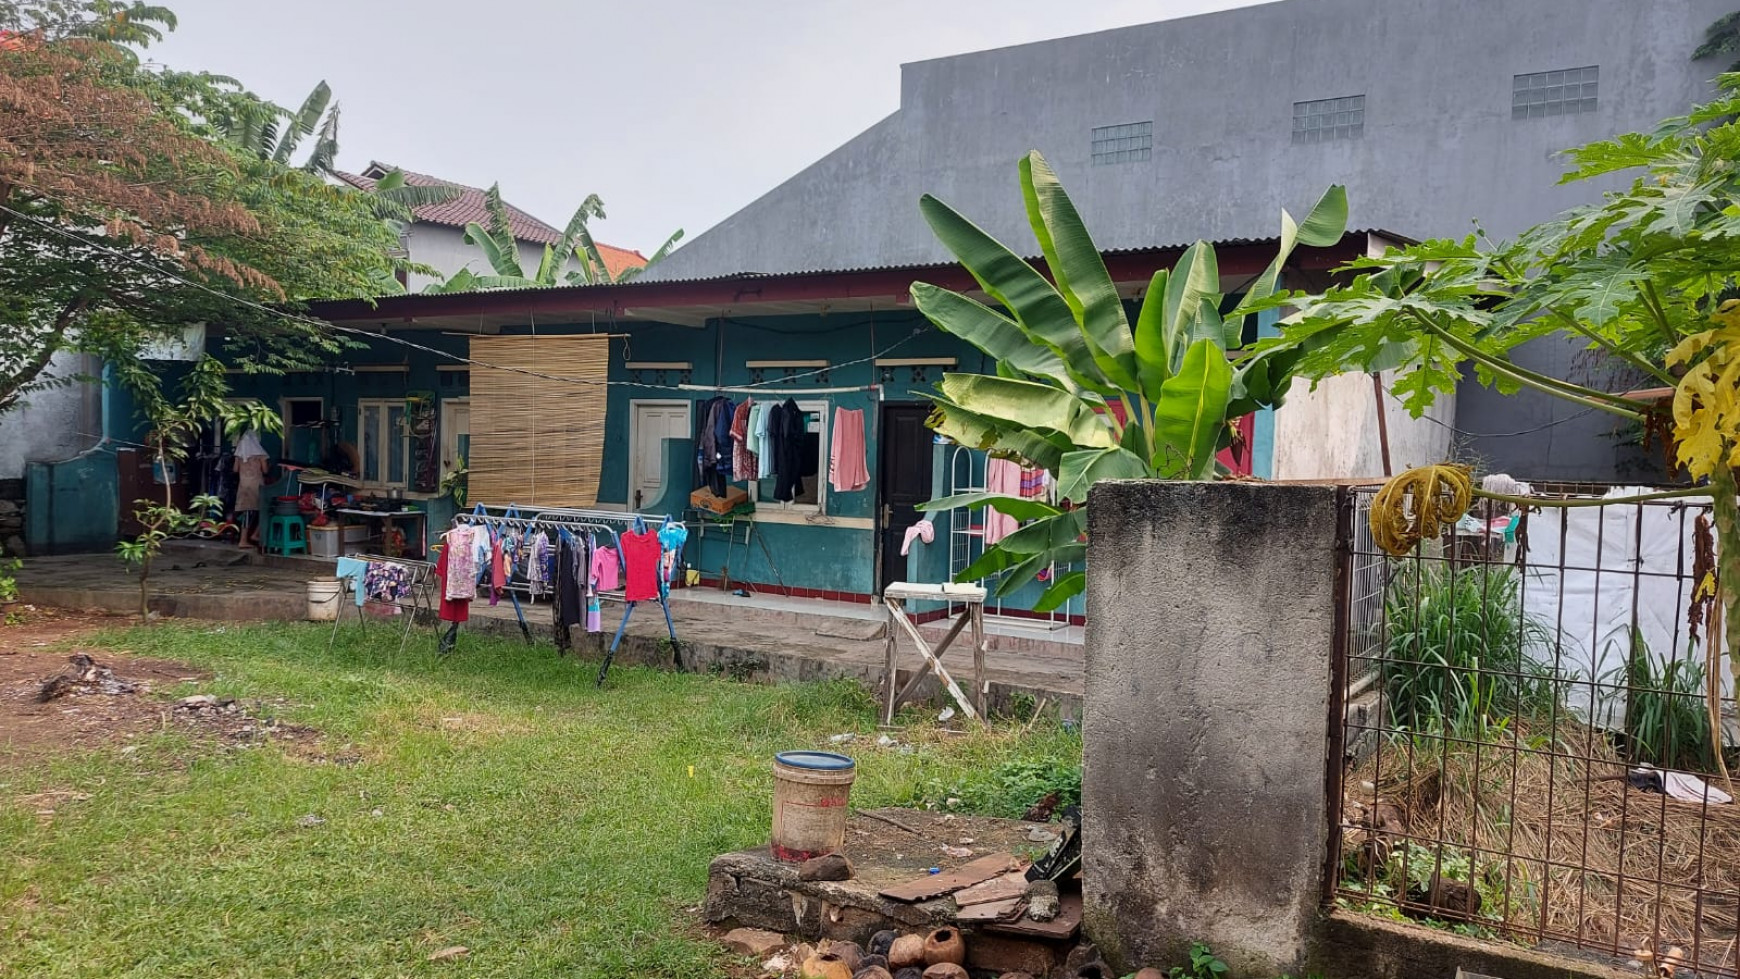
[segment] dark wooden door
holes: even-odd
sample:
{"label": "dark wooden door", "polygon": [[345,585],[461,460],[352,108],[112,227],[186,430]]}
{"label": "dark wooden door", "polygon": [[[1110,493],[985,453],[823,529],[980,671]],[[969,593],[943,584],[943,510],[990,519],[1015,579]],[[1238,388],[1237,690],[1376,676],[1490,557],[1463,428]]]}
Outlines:
{"label": "dark wooden door", "polygon": [[915,507],[931,498],[933,481],[932,462],[932,432],[924,425],[929,411],[927,405],[908,403],[885,403],[881,408],[878,462],[880,553],[878,592],[889,583],[906,579],[907,559],[900,553],[904,532],[924,516]]}

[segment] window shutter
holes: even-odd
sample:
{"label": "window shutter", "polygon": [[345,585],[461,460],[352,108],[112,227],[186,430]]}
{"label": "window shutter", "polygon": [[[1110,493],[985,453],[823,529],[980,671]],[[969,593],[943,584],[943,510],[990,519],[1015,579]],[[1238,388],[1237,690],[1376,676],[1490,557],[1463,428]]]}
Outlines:
{"label": "window shutter", "polygon": [[[521,337],[473,337],[471,343],[470,405],[471,417],[468,499],[485,504],[575,507],[594,507],[599,484],[608,388],[609,337],[593,335]],[[511,369],[529,370],[561,380],[519,373]]]}

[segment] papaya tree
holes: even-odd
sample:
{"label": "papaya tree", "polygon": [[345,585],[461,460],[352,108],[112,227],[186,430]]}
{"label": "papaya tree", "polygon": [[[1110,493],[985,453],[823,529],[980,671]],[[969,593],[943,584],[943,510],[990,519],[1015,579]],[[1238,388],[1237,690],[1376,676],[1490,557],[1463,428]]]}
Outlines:
{"label": "papaya tree", "polygon": [[[1431,241],[1351,263],[1345,284],[1319,295],[1279,296],[1297,311],[1281,321],[1281,336],[1257,343],[1251,357],[1291,356],[1298,376],[1315,380],[1347,371],[1398,370],[1394,391],[1416,417],[1455,388],[1470,366],[1481,383],[1509,392],[1529,388],[1638,426],[1658,440],[1695,485],[1656,496],[1708,496],[1713,502],[1729,655],[1740,656],[1740,527],[1735,470],[1740,464],[1740,217],[1740,75],[1724,75],[1716,98],[1645,133],[1626,134],[1571,150],[1567,183],[1633,173],[1629,187],[1524,232],[1511,242]],[[1549,336],[1570,336],[1619,370],[1606,386],[1583,385],[1535,372],[1515,363],[1510,353],[1526,342]],[[1703,602],[1717,593],[1717,578],[1711,574],[1695,586]]]}
{"label": "papaya tree", "polygon": [[[1085,557],[1087,491],[1098,480],[1120,478],[1209,480],[1217,475],[1216,454],[1234,440],[1233,422],[1259,408],[1277,405],[1285,393],[1296,351],[1284,349],[1232,364],[1252,308],[1275,291],[1288,256],[1297,246],[1324,247],[1340,242],[1346,229],[1345,189],[1331,186],[1301,224],[1283,211],[1278,254],[1227,314],[1214,248],[1201,240],[1184,251],[1174,268],[1154,273],[1134,325],[1097,248],[1055,173],[1040,154],[1033,151],[1018,164],[1027,215],[1051,278],[934,196],[922,197],[920,209],[933,231],[996,305],[988,305],[958,292],[919,282],[911,288],[915,305],[931,322],[996,359],[996,375],[946,373],[932,395],[930,427],[958,443],[1047,470],[1056,481],[1060,504],[980,492],[933,501],[927,510],[988,507],[1026,524],[990,548],[958,576],[967,582],[1001,574],[997,593],[1007,595],[1054,565],[1075,565]],[[1054,609],[1085,588],[1085,572],[1076,569],[1059,575],[1037,603],[1040,610]]]}

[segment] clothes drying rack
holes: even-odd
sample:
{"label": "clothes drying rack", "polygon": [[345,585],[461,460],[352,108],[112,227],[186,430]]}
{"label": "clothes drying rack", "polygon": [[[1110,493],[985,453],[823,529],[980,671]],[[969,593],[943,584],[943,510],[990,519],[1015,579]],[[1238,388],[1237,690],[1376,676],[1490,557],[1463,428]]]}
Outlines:
{"label": "clothes drying rack", "polygon": [[[491,507],[477,503],[471,512],[455,515],[453,525],[466,525],[483,528],[494,537],[508,530],[522,530],[527,534],[550,531],[587,535],[607,540],[618,555],[619,571],[626,573],[617,524],[625,531],[638,523],[644,526],[646,521],[642,515],[624,512],[550,508],[537,510],[523,516],[515,506]],[[513,605],[518,626],[528,645],[534,642],[517,592],[529,589],[521,574],[517,573],[504,589]],[[602,685],[637,602],[626,602],[624,614],[603,661],[596,684]],[[662,588],[657,600],[662,609],[678,667],[682,667],[677,635],[666,594]],[[452,652],[457,645],[458,621],[441,635],[437,652],[444,654]],[[559,653],[567,648],[561,628],[554,620],[555,608],[552,604],[552,622]],[[489,569],[479,568],[480,581],[485,580]]]}
{"label": "clothes drying rack", "polygon": [[354,601],[359,584],[351,578],[340,578],[340,591],[337,597],[338,607],[329,636],[328,651],[335,643],[347,604],[355,608],[359,629],[366,633],[367,627],[366,606],[370,604],[390,606],[406,618],[401,636],[400,653],[404,649],[417,616],[425,613],[433,615],[437,610],[439,599],[434,590],[433,563],[426,561],[369,554],[356,554],[353,558],[368,563],[380,563],[397,565],[405,569],[409,577],[409,592],[404,598],[390,601],[367,600],[360,604]]}

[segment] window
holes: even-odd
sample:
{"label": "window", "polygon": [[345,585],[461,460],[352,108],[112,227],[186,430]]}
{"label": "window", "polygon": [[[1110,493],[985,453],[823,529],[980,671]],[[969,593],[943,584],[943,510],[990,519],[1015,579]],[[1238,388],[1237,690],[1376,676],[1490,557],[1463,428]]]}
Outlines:
{"label": "window", "polygon": [[1598,104],[1598,65],[1581,68],[1515,75],[1513,79],[1513,120],[1570,114],[1594,111]]}
{"label": "window", "polygon": [[1365,95],[1354,96],[1294,103],[1292,139],[1293,144],[1303,144],[1362,138],[1365,118]]}
{"label": "window", "polygon": [[1148,161],[1151,157],[1152,137],[1152,121],[1092,128],[1091,133],[1092,161],[1094,165],[1107,165],[1128,162]]}
{"label": "window", "polygon": [[466,465],[470,457],[470,405],[468,399],[446,399],[441,402],[441,418],[440,422],[441,454],[440,473],[443,478]]}
{"label": "window", "polygon": [[293,397],[282,399],[280,403],[283,432],[283,457],[288,461],[322,466],[325,462],[323,430],[324,414],[324,399]]}
{"label": "window", "polygon": [[362,466],[361,479],[365,486],[372,488],[404,488],[407,481],[409,440],[405,425],[405,404],[399,400],[364,400],[359,402],[359,444]]}
{"label": "window", "polygon": [[803,452],[806,472],[791,502],[779,502],[774,499],[777,478],[773,477],[749,483],[753,499],[757,502],[759,509],[777,509],[808,513],[821,513],[824,506],[829,460],[829,446],[827,429],[830,405],[824,400],[798,400],[797,405],[806,417],[806,432]]}

